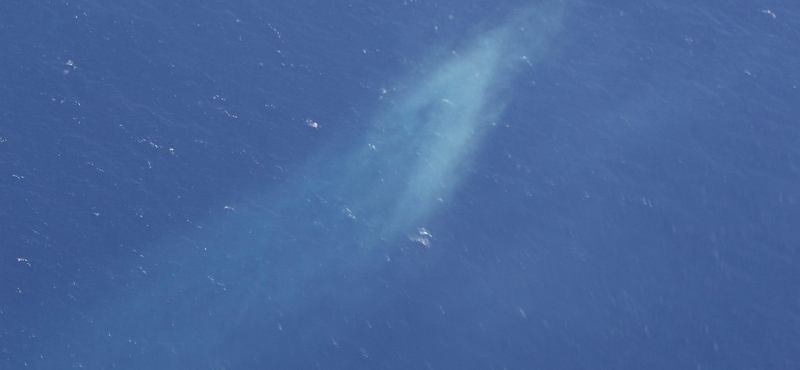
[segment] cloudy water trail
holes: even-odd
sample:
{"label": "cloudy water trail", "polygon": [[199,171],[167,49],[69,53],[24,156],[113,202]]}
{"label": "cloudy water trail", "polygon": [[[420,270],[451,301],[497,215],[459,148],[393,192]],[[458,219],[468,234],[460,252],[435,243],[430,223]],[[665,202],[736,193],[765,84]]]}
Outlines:
{"label": "cloudy water trail", "polygon": [[515,11],[501,26],[478,34],[472,41],[431,63],[430,72],[409,79],[415,87],[385,97],[383,107],[374,117],[370,132],[350,151],[328,150],[270,195],[228,208],[192,235],[175,236],[150,249],[157,250],[136,263],[145,278],[128,284],[130,296],[86,315],[77,326],[90,332],[83,348],[71,347],[73,362],[90,368],[131,367],[156,369],[192,366],[223,368],[240,364],[243,357],[276,364],[288,352],[302,347],[309,358],[322,357],[332,347],[344,354],[366,355],[355,344],[348,346],[342,317],[369,302],[369,307],[391,304],[387,271],[394,276],[414,275],[414,268],[403,262],[403,249],[411,245],[417,248],[431,248],[432,236],[425,224],[436,210],[449,205],[451,194],[465,176],[470,157],[480,149],[481,139],[502,116],[508,92],[517,73],[547,56],[549,42],[560,29],[563,3],[553,2]]}

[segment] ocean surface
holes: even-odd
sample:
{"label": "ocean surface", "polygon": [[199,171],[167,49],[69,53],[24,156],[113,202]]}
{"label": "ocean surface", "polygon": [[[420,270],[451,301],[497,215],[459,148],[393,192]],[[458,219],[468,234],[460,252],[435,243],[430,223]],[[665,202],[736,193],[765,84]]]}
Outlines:
{"label": "ocean surface", "polygon": [[800,360],[800,1],[629,0],[163,1],[10,1],[0,3],[0,369],[799,369]]}

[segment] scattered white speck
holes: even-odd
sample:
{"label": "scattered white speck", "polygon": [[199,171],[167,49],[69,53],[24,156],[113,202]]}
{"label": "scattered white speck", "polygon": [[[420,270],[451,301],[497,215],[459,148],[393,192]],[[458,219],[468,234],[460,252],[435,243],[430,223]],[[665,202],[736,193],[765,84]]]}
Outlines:
{"label": "scattered white speck", "polygon": [[418,228],[418,233],[423,236],[433,237],[432,236],[432,234],[423,227],[419,227],[421,228]]}
{"label": "scattered white speck", "polygon": [[68,74],[76,69],[77,69],[73,60],[68,60],[64,63],[68,68],[63,69],[62,72],[64,75]]}
{"label": "scattered white speck", "polygon": [[319,124],[317,122],[310,119],[306,119],[305,122],[306,125],[313,128],[319,128]]}
{"label": "scattered white speck", "polygon": [[533,66],[532,62],[526,57],[528,56],[522,56],[521,59],[522,60],[526,62],[529,66]]}
{"label": "scattered white speck", "polygon": [[420,243],[421,244],[427,248],[431,248],[431,242],[429,237],[422,235],[409,235],[409,240]]}
{"label": "scattered white speck", "polygon": [[272,24],[268,23],[267,25],[270,27],[279,39],[281,38],[281,34],[280,33]]}
{"label": "scattered white speck", "polygon": [[30,262],[25,258],[17,258],[17,261],[20,262],[24,262],[26,265],[31,266],[32,266]]}

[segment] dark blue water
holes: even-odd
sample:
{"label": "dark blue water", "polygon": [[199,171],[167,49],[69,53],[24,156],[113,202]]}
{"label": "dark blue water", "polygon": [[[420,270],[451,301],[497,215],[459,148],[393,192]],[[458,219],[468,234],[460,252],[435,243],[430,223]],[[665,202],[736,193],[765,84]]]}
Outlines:
{"label": "dark blue water", "polygon": [[[403,121],[387,122],[455,60],[470,60],[469,46],[530,6],[522,1],[200,2],[137,1],[114,5],[91,0],[72,2],[4,2],[0,11],[0,368],[181,369],[794,369],[800,367],[800,90],[800,5],[793,2],[635,1],[552,2],[536,8],[550,23],[523,23],[529,34],[547,34],[546,42],[501,55],[519,65],[487,80],[498,89],[469,97],[494,114],[479,138],[455,149],[423,141],[441,134],[432,124],[458,116],[437,99]],[[404,222],[402,194],[428,180],[413,158],[429,149],[439,158],[458,153],[444,195]],[[365,141],[376,140],[391,149],[364,155]],[[457,78],[439,87],[458,96]]]}

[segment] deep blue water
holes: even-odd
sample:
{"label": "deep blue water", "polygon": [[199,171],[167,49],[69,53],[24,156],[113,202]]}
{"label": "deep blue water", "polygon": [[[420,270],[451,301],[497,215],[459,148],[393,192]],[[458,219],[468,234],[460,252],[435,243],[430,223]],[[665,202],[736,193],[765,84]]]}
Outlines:
{"label": "deep blue water", "polygon": [[[800,255],[800,3],[789,1],[547,1],[401,1],[187,2],[135,1],[117,5],[93,0],[69,2],[3,2],[0,12],[0,369],[800,369]],[[462,142],[436,141],[474,130],[476,138]],[[495,45],[500,49],[498,62],[489,57]]]}

